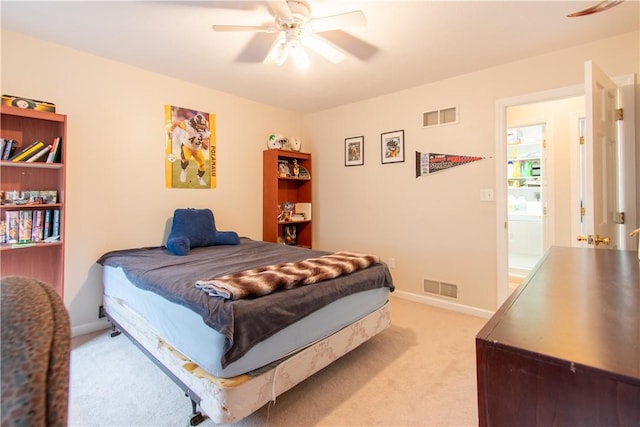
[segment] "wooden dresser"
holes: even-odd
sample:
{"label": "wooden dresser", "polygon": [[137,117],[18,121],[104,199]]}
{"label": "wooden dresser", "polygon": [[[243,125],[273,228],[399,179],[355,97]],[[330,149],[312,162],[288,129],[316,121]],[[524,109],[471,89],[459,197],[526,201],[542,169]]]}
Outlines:
{"label": "wooden dresser", "polygon": [[640,426],[640,281],[638,252],[629,251],[552,247],[524,282],[505,302],[476,336],[476,349],[479,426]]}

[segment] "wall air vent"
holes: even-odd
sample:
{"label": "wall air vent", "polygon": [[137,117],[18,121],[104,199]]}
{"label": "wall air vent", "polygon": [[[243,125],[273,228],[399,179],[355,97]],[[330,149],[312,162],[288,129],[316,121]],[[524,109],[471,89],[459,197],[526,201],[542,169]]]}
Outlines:
{"label": "wall air vent", "polygon": [[457,299],[457,286],[458,285],[441,282],[440,285],[440,293],[443,297],[444,296]]}
{"label": "wall air vent", "polygon": [[423,279],[423,292],[441,296],[457,299],[458,297],[458,285],[427,279]]}
{"label": "wall air vent", "polygon": [[440,283],[436,281],[425,279],[424,280],[424,292],[435,294],[439,295],[440,291]]}
{"label": "wall air vent", "polygon": [[442,125],[449,124],[454,124],[459,122],[458,113],[458,107],[448,107],[450,108],[439,109],[423,113],[422,124],[423,122],[423,127],[429,127]]}

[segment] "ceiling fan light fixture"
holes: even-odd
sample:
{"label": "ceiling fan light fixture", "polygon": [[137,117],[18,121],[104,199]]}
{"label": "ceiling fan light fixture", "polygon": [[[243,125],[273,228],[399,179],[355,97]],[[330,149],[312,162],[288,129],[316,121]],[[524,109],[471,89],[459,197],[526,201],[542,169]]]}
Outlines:
{"label": "ceiling fan light fixture", "polygon": [[288,54],[293,60],[296,66],[300,70],[305,70],[309,68],[309,58],[307,54],[304,50],[301,44],[299,39],[295,39],[288,42],[287,46],[287,50]]}
{"label": "ceiling fan light fixture", "polygon": [[359,10],[317,18],[311,18],[311,8],[308,0],[266,0],[274,20],[273,24],[253,26],[248,25],[212,25],[213,31],[241,31],[273,33],[278,32],[278,36],[263,60],[263,64],[272,64],[283,65],[290,56],[298,69],[303,70],[308,68],[310,64],[310,59],[305,49],[309,49],[336,65],[346,59],[348,50],[343,51],[332,43],[328,33],[325,37],[317,37],[315,33],[339,31],[346,27],[356,27],[366,25],[367,21],[363,12]]}
{"label": "ceiling fan light fixture", "polygon": [[272,47],[267,56],[263,62],[265,64],[271,64],[282,65],[286,60],[288,56],[288,44],[284,36],[279,36]]}
{"label": "ceiling fan light fixture", "polygon": [[309,33],[300,39],[303,46],[314,51],[332,63],[337,64],[345,60],[346,56],[343,51],[342,51],[323,39],[320,38],[313,33]]}

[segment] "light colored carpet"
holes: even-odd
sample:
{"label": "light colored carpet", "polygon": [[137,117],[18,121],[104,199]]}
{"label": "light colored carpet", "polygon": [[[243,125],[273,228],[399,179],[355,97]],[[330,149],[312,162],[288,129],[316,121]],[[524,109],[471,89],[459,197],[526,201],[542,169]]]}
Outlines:
{"label": "light colored carpet", "polygon": [[[475,356],[475,336],[487,320],[405,300],[391,296],[391,327],[284,394],[278,397],[274,405],[267,405],[235,425],[241,426],[477,426],[477,414]],[[191,412],[190,399],[123,334],[112,339],[107,331],[75,338],[72,343],[69,421],[70,426],[186,426]],[[200,426],[211,426],[213,421],[206,419]]]}

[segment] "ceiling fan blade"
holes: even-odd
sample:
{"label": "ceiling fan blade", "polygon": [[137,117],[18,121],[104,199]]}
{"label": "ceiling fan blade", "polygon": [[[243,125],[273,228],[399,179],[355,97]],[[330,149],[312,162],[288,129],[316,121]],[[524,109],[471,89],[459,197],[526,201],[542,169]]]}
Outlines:
{"label": "ceiling fan blade", "polygon": [[624,1],[622,0],[606,0],[602,1],[594,6],[580,11],[569,14],[567,17],[577,17],[584,16],[601,12],[611,8],[620,4]]}
{"label": "ceiling fan blade", "polygon": [[294,18],[289,7],[286,0],[268,0],[267,3],[274,16],[276,20],[279,18],[288,21],[290,21]]}
{"label": "ceiling fan blade", "polygon": [[379,49],[375,46],[348,33],[340,30],[335,30],[333,31],[322,32],[319,36],[351,55],[361,60],[366,61],[375,55]]}
{"label": "ceiling fan blade", "polygon": [[245,63],[261,63],[264,61],[265,57],[272,47],[278,35],[274,33],[255,32],[257,33],[253,33],[249,41],[235,59],[236,62]]}
{"label": "ceiling fan blade", "polygon": [[212,30],[220,32],[242,31],[259,32],[265,32],[269,33],[274,32],[279,30],[273,26],[253,26],[231,25],[212,25]]}
{"label": "ceiling fan blade", "polygon": [[329,31],[347,28],[359,27],[360,26],[365,26],[367,22],[366,18],[363,12],[359,10],[320,18],[311,19],[309,25],[312,29],[317,32]]}
{"label": "ceiling fan blade", "polygon": [[305,48],[306,47],[314,51],[329,61],[335,64],[339,63],[346,59],[346,54],[328,42],[318,37],[314,33],[310,33],[301,38],[301,42]]}
{"label": "ceiling fan blade", "polygon": [[276,39],[266,57],[263,61],[264,64],[273,65],[282,65],[287,58],[287,53],[286,38],[282,32]]}

